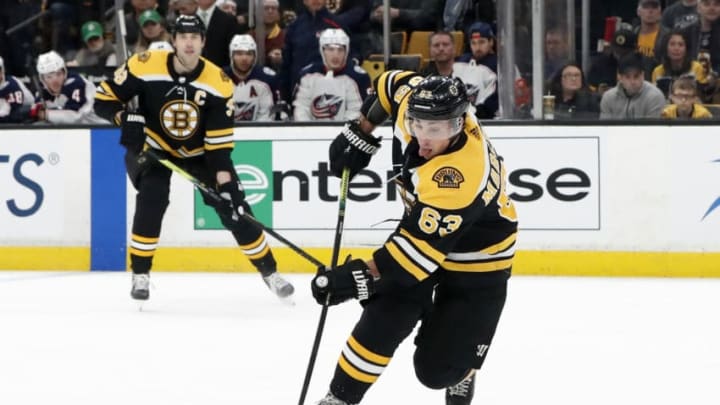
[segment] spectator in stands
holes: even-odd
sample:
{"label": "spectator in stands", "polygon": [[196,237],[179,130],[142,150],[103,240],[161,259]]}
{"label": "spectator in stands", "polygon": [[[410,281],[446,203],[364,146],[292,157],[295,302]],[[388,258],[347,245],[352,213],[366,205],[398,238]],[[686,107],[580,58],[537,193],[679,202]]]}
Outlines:
{"label": "spectator in stands", "polygon": [[147,50],[150,44],[154,42],[171,42],[171,36],[167,31],[164,25],[164,20],[160,14],[154,9],[150,9],[142,12],[139,17],[138,21],[140,26],[141,31],[138,40],[134,48],[134,53],[139,53]]}
{"label": "spectator in stands", "polygon": [[661,24],[668,29],[673,29],[677,28],[682,29],[686,27],[697,20],[697,6],[698,0],[681,0],[666,8],[662,15]]}
{"label": "spectator in stands", "polygon": [[172,28],[172,26],[179,15],[194,15],[198,9],[197,0],[172,0],[170,4],[170,9],[167,16],[166,20],[168,28]]}
{"label": "spectator in stands", "polygon": [[692,59],[697,59],[700,52],[704,51],[710,54],[713,70],[720,71],[720,0],[701,0],[697,2],[697,8],[698,18],[681,29],[687,40],[688,53]]}
{"label": "spectator in stands", "polygon": [[[390,0],[390,7],[389,12],[393,31],[434,30],[438,25],[443,7],[441,0]],[[381,26],[383,17],[383,0],[373,0],[370,18],[373,23]]]}
{"label": "spectator in stands", "polygon": [[712,68],[710,54],[705,51],[700,51],[697,59],[701,66],[707,82],[698,89],[698,96],[701,102],[707,104],[720,104],[720,74]]}
{"label": "spectator in stands", "polygon": [[370,20],[371,4],[371,0],[335,0],[336,7],[333,12],[339,22],[351,39],[351,50],[350,57],[358,58],[360,62],[374,51],[373,38],[371,34],[371,24]]}
{"label": "spectator in stands", "polygon": [[455,48],[453,36],[449,32],[443,31],[435,31],[429,38],[429,49],[430,61],[420,73],[426,76],[433,75],[452,76],[453,72],[454,56]]}
{"label": "spectator in stands", "polygon": [[234,0],[217,0],[216,4],[218,8],[234,17],[237,16],[237,5]]}
{"label": "spectator in stands", "polygon": [[673,30],[668,34],[663,42],[660,57],[663,62],[653,70],[651,81],[666,94],[668,94],[673,81],[684,75],[691,75],[697,80],[698,84],[705,85],[707,82],[705,71],[699,62],[691,59],[688,51],[686,38],[682,31],[678,30]]}
{"label": "spectator in stands", "polygon": [[474,22],[481,21],[487,21],[494,22],[496,19],[496,5],[494,0],[446,0],[443,13],[443,24],[444,30],[449,32],[457,30],[467,32],[470,27]]}
{"label": "spectator in stands", "polygon": [[[608,89],[614,87],[617,83],[618,60],[627,55],[635,52],[637,44],[637,37],[630,26],[621,26],[615,33],[609,47],[606,49],[593,60],[588,76],[588,83],[591,89],[601,94]],[[644,65],[648,64],[643,60]]]}
{"label": "spectator in stands", "polygon": [[468,32],[468,36],[471,52],[461,55],[453,66],[453,75],[460,78],[465,83],[470,100],[476,108],[475,114],[480,119],[494,118],[497,114],[499,103],[497,89],[497,57],[495,51],[495,35],[490,25],[483,22],[476,22],[471,25]]}
{"label": "spectator in stands", "polygon": [[37,24],[29,24],[9,34],[5,31],[15,26],[30,17],[40,12],[40,5],[35,2],[30,2],[15,0],[13,1],[5,1],[0,8],[0,53],[4,58],[4,68],[6,74],[12,74],[20,77],[29,75],[29,65],[33,63],[31,57],[33,44],[37,31]]}
{"label": "spectator in stands", "polygon": [[671,104],[667,105],[662,112],[662,117],[669,119],[707,119],[712,118],[712,114],[703,106],[699,104],[698,91],[694,77],[684,76],[677,79],[672,85],[670,97]]}
{"label": "spectator in stands", "polygon": [[[389,12],[392,31],[407,31],[409,36],[411,31],[434,31],[437,27],[442,25],[441,21],[443,9],[443,4],[442,0],[390,0],[390,5]],[[383,0],[372,0],[372,10],[370,15],[371,29],[370,35],[372,39],[373,47],[372,53],[382,53],[383,17]]]}
{"label": "spectator in stands", "polygon": [[302,69],[300,76],[293,103],[295,121],[345,121],[358,118],[363,101],[372,91],[369,75],[352,61],[348,62],[348,54],[350,47],[350,39],[342,29],[325,29],[321,34],[318,40],[323,62],[312,64]]}
{"label": "spectator in stands", "polygon": [[104,31],[102,25],[97,21],[88,21],[81,27],[81,36],[85,46],[77,52],[74,60],[67,62],[67,67],[112,67],[117,66],[116,54],[114,46],[109,41],[105,41],[103,37]]}
{"label": "spectator in stands", "polygon": [[287,28],[284,47],[282,53],[282,67],[279,75],[282,98],[287,101],[291,100],[292,91],[299,79],[301,69],[311,63],[319,62],[322,58],[318,51],[318,34],[328,28],[344,29],[337,17],[326,8],[326,0],[303,0],[304,8],[295,20]]}
{"label": "spectator in stands", "polygon": [[[137,43],[140,31],[139,17],[144,10],[155,10],[158,8],[158,4],[157,0],[131,0],[132,11],[125,14],[126,37],[125,40],[129,50]],[[111,35],[113,35],[115,30],[115,18],[113,18],[105,26],[107,32]]]}
{"label": "spectator in stands", "polygon": [[547,80],[557,73],[556,72],[566,64],[570,58],[568,43],[565,32],[560,27],[550,27],[545,34],[545,71],[544,69],[545,80]]}
{"label": "spectator in stands", "polygon": [[234,36],[229,46],[231,64],[224,68],[225,73],[232,79],[235,86],[233,94],[235,122],[250,121],[269,121],[273,119],[273,109],[278,93],[276,75],[272,69],[257,64],[257,46],[255,40],[248,34]]}
{"label": "spectator in stands", "polygon": [[646,70],[646,77],[650,77],[651,71],[660,61],[659,56],[662,40],[669,30],[660,24],[662,12],[662,8],[660,0],[639,0],[637,10],[637,15],[641,24],[635,30],[637,37],[637,51],[644,56],[651,63],[648,63],[649,70]]}
{"label": "spectator in stands", "polygon": [[550,88],[550,94],[555,96],[555,104],[554,115],[555,119],[597,119],[599,115],[600,111],[599,99],[597,95],[590,91],[585,81],[584,75],[580,66],[574,63],[568,63],[556,73],[556,75],[551,79]]}
{"label": "spectator in stands", "polygon": [[72,27],[77,27],[78,20],[77,18],[79,9],[76,1],[72,0],[42,0],[42,8],[48,10],[50,16],[51,38],[50,48],[67,58],[73,58],[75,53],[78,49],[75,40]]}
{"label": "spectator in stands", "polygon": [[24,84],[15,77],[6,74],[4,60],[0,56],[0,123],[23,123],[28,117],[31,107],[35,102],[33,95]]}
{"label": "spectator in stands", "polygon": [[[263,22],[265,30],[264,46],[266,55],[265,60],[265,65],[276,71],[280,70],[282,63],[282,49],[284,45],[286,30],[280,26],[280,15],[279,2],[276,0],[263,0]],[[259,40],[254,30],[251,33],[257,42]]]}
{"label": "spectator in stands", "polygon": [[75,124],[82,123],[91,124],[108,122],[95,115],[93,110],[94,98],[96,88],[91,82],[76,74],[68,74],[65,64],[61,56],[55,50],[39,55],[37,63],[37,72],[43,87],[40,91],[42,103],[37,103],[31,108],[30,117],[39,121],[46,121],[52,123],[60,123]]}
{"label": "spectator in stands", "polygon": [[469,62],[473,59],[476,64],[481,64],[486,66],[496,73],[497,72],[496,38],[492,28],[489,24],[482,22],[474,22],[467,31],[467,36],[470,49],[470,52],[463,54],[458,58],[458,62]]}
{"label": "spectator in stands", "polygon": [[203,47],[202,56],[218,66],[228,66],[229,62],[228,47],[234,35],[240,34],[240,27],[234,17],[217,8],[215,4],[215,0],[197,0],[198,7],[196,13],[206,26],[206,37],[205,46]]}
{"label": "spectator in stands", "polygon": [[234,1],[236,0],[218,0],[216,4],[218,8],[227,13],[235,18],[238,24],[240,33],[246,33],[249,29],[248,22],[248,0]]}
{"label": "spectator in stands", "polygon": [[649,118],[659,118],[665,105],[665,97],[659,89],[644,79],[642,55],[634,52],[622,57],[618,63],[618,85],[603,94],[600,105],[600,119],[626,119]]}

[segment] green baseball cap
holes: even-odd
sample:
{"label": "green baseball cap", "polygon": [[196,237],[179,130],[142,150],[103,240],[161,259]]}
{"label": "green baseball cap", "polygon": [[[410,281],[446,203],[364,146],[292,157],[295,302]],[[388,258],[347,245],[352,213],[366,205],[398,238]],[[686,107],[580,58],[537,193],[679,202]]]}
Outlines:
{"label": "green baseball cap", "polygon": [[148,9],[148,10],[143,11],[140,15],[138,19],[140,26],[142,27],[146,24],[144,23],[151,21],[156,23],[160,23],[162,21],[162,17],[160,15],[156,10],[152,9]]}
{"label": "green baseball cap", "polygon": [[94,37],[103,37],[103,30],[102,26],[99,22],[95,21],[89,21],[82,25],[81,30],[81,35],[84,42],[88,42],[88,40]]}

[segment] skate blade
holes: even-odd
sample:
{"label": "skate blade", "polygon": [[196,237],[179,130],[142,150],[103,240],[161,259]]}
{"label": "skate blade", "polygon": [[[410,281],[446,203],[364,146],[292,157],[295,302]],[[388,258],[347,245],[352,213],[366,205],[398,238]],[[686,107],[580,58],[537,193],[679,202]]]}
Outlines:
{"label": "skate blade", "polygon": [[147,300],[143,300],[133,299],[133,300],[135,303],[139,312],[143,312],[145,304],[147,303]]}
{"label": "skate blade", "polygon": [[296,304],[292,294],[285,297],[282,297],[278,296],[279,300],[284,304],[288,305],[289,306],[295,306]]}

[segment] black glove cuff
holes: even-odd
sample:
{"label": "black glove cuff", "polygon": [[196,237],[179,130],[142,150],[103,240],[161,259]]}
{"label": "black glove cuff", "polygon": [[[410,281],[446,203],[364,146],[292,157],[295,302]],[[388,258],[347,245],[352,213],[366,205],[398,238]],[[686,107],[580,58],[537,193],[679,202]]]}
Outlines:
{"label": "black glove cuff", "polygon": [[139,153],[142,149],[145,142],[145,132],[144,134],[145,118],[141,114],[131,113],[125,111],[121,113],[121,130],[120,143],[132,152]]}
{"label": "black glove cuff", "polygon": [[347,142],[355,148],[369,155],[374,155],[380,147],[380,139],[368,134],[365,134],[360,127],[358,119],[347,122],[343,128],[342,133]]}

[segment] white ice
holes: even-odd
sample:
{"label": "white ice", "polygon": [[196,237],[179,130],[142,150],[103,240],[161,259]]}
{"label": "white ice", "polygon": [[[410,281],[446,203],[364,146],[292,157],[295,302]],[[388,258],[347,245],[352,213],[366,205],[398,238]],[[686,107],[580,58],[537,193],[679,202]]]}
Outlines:
{"label": "white ice", "polygon": [[[297,404],[320,311],[308,292],[309,275],[289,275],[297,287],[296,306],[287,306],[271,295],[256,274],[203,274],[153,273],[151,299],[141,313],[129,296],[129,274],[76,272],[0,272],[0,405],[114,405]],[[720,404],[720,279],[632,279],[513,277],[499,330],[478,380],[474,404],[623,405]],[[416,381],[412,368],[412,339],[408,339],[399,349],[385,373],[367,394],[362,404],[443,405],[442,392],[426,389]],[[306,403],[313,404],[326,392],[341,348],[360,312],[356,302],[331,308]]]}

